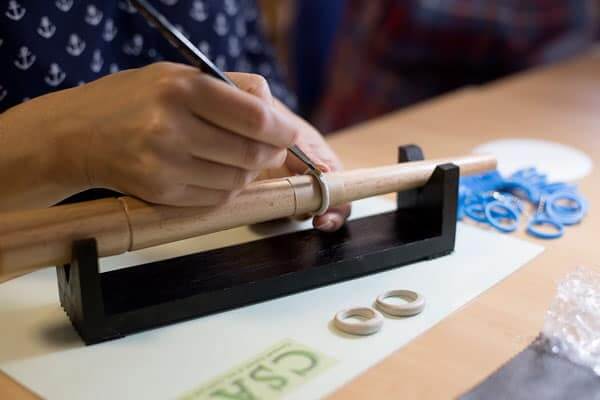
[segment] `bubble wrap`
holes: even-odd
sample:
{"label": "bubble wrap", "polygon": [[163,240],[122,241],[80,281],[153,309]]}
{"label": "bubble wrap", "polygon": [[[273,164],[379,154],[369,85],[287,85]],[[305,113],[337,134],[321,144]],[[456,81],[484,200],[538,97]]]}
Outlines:
{"label": "bubble wrap", "polygon": [[564,280],[559,283],[556,296],[546,314],[542,335],[547,349],[553,353],[566,358],[575,363],[592,369],[596,374],[600,376],[600,269],[580,267],[568,274]]}

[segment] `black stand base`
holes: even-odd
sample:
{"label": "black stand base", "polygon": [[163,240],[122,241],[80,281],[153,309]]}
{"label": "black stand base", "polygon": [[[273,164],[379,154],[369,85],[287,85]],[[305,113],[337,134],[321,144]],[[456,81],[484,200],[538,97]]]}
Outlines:
{"label": "black stand base", "polygon": [[[73,244],[73,262],[57,269],[61,304],[84,341],[90,344],[112,339],[143,330],[183,320],[266,300],[333,283],[358,277],[425,259],[435,258],[452,252],[455,244],[457,195],[459,172],[454,164],[439,165],[427,184],[419,189],[398,193],[397,211],[351,221],[341,230],[335,233],[324,233],[314,230],[291,233],[248,243],[104,273],[100,274],[95,239],[78,241]],[[415,146],[400,147],[400,162],[423,160],[422,151]]]}

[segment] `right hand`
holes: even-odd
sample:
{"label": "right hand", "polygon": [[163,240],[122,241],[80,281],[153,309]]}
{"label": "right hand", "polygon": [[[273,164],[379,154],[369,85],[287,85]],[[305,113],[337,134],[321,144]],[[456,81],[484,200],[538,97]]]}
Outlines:
{"label": "right hand", "polygon": [[[89,187],[106,187],[139,197],[147,201],[162,204],[182,206],[210,206],[224,202],[256,177],[264,169],[281,167],[286,158],[286,148],[297,140],[298,130],[289,117],[274,108],[271,101],[264,100],[264,93],[270,93],[265,80],[260,76],[248,74],[229,74],[231,78],[248,91],[240,90],[199,72],[196,68],[174,63],[158,63],[143,68],[120,72],[79,87],[56,93],[32,101],[45,99],[45,108],[52,111],[52,119],[60,130],[57,137],[64,154],[75,155],[64,159],[63,171],[78,171],[79,173],[65,173],[65,179],[76,180],[82,189]],[[260,97],[251,92],[263,93]]]}

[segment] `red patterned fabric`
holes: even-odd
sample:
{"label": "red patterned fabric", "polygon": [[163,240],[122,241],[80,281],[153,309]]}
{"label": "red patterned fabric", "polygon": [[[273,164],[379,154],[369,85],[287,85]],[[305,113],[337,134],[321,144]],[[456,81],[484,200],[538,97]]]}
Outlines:
{"label": "red patterned fabric", "polygon": [[531,66],[553,62],[570,56],[589,46],[600,37],[600,0],[348,0],[347,11],[335,45],[335,49],[323,98],[314,119],[317,125],[326,132],[344,127],[465,85],[482,83]]}

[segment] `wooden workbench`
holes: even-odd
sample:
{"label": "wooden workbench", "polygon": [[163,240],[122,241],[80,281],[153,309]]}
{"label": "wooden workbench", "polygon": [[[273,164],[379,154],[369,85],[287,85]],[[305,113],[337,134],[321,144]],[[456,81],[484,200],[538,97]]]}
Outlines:
{"label": "wooden workbench", "polygon": [[[541,242],[547,248],[542,255],[441,322],[433,328],[381,362],[332,395],[333,399],[394,398],[421,399],[453,398],[475,385],[525,347],[539,332],[547,308],[555,292],[556,283],[569,271],[579,265],[600,265],[600,251],[597,243],[600,230],[600,213],[595,211],[600,202],[600,171],[596,168],[580,185],[590,202],[591,212],[581,225],[567,230],[565,237],[557,241]],[[422,146],[428,158],[461,155],[483,142],[506,137],[542,138],[566,144],[586,152],[596,164],[600,164],[600,52],[595,51],[566,63],[532,71],[477,88],[468,88],[333,135],[330,142],[349,168],[371,166],[394,161],[398,144],[416,143]],[[0,399],[33,399],[34,395],[0,373]],[[535,240],[522,235],[525,240]]]}
{"label": "wooden workbench", "polygon": [[[545,313],[555,292],[557,282],[578,265],[600,265],[600,250],[598,246],[600,231],[600,213],[596,210],[600,203],[600,52],[595,51],[573,61],[523,74],[482,87],[466,89],[338,134],[331,138],[331,143],[347,162],[347,168],[377,164],[385,160],[394,160],[398,143],[417,143],[423,147],[427,156],[432,158],[464,153],[481,143],[504,137],[524,137],[544,139],[562,143],[582,150],[594,160],[596,168],[581,183],[581,189],[590,202],[591,212],[580,226],[567,229],[565,236],[557,241],[537,241],[547,248],[539,257],[465,306],[334,394],[332,399],[375,399],[386,398],[433,399],[454,398],[478,383],[525,347],[540,331]],[[523,239],[536,241],[522,234]]]}

